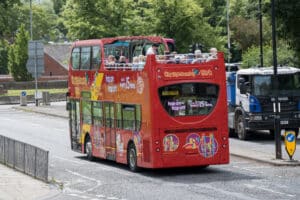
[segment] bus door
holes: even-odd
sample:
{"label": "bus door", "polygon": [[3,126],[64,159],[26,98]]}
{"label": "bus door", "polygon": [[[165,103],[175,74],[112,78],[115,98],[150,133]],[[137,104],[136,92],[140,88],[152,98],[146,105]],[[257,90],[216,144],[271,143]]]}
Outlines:
{"label": "bus door", "polygon": [[79,132],[80,126],[80,105],[79,101],[71,100],[70,102],[69,115],[70,122],[69,120],[70,131],[71,143],[71,147],[74,151],[75,150],[81,151],[81,145],[79,144],[80,136],[80,130]]}
{"label": "bus door", "polygon": [[114,109],[114,103],[110,102],[104,102],[104,114],[105,114],[104,118],[105,134],[105,142],[106,154],[106,158],[110,160],[115,160],[116,158],[116,133]]}

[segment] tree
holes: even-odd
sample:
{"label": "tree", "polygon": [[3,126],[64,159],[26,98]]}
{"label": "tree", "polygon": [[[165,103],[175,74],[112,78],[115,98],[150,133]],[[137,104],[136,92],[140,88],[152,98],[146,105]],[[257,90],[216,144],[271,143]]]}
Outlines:
{"label": "tree", "polygon": [[8,49],[9,45],[7,41],[3,39],[0,39],[0,74],[8,74],[8,69],[7,65],[8,61],[7,56],[8,58]]}
{"label": "tree", "polygon": [[115,36],[120,35],[126,35],[127,31],[126,27],[123,25],[126,19],[127,7],[131,1],[127,0],[112,0],[114,1],[106,0],[96,0],[98,1],[90,0],[83,1],[79,0],[69,0],[66,2],[66,6],[62,14],[64,20],[64,24],[68,31],[68,36],[72,39],[83,39],[98,38]]}
{"label": "tree", "polygon": [[[33,40],[41,40],[43,39],[47,41],[56,39],[56,37],[59,37],[59,32],[56,26],[57,26],[57,16],[52,8],[45,5],[37,5],[33,4],[32,7],[32,18]],[[17,20],[16,24],[20,25],[25,23],[25,27],[29,30],[30,24],[29,18],[30,8],[28,4],[24,4],[24,5],[16,7],[17,12],[18,10],[18,15],[16,15]]]}
{"label": "tree", "polygon": [[300,10],[300,1],[296,0],[277,0],[276,2],[275,0],[276,6],[276,16],[277,22],[278,20],[277,26],[280,31],[277,31],[278,36],[285,39],[285,40],[290,41],[291,46],[294,47],[297,52],[297,55],[299,59],[300,57],[300,20],[299,14]]}
{"label": "tree", "polygon": [[203,16],[203,9],[197,1],[193,0],[155,0],[154,6],[154,12],[156,17],[155,26],[155,30],[156,34],[165,36],[173,38],[176,40],[176,44],[180,52],[187,51],[190,44],[195,43],[200,43],[208,49],[211,47],[216,47],[221,50],[225,41],[222,37],[220,33],[221,29],[217,27],[212,27],[206,20]]}
{"label": "tree", "polygon": [[8,66],[10,74],[12,75],[15,81],[25,81],[32,80],[31,76],[28,72],[26,68],[26,64],[28,59],[28,49],[29,33],[25,30],[25,26],[26,25],[22,24],[19,29],[18,33],[16,35],[16,39],[14,44],[9,48],[8,59]]}
{"label": "tree", "polygon": [[[278,46],[277,59],[278,57],[278,65],[284,65],[297,67],[297,64],[299,61],[295,55],[295,53],[292,49],[285,41],[281,40],[280,39]],[[256,46],[251,46],[244,54],[243,52],[243,57],[242,68],[247,68],[257,66],[261,65],[260,64],[260,56],[259,58],[260,51],[260,47]],[[273,50],[271,45],[266,45],[263,47],[264,53],[264,66],[273,66]]]}
{"label": "tree", "polygon": [[63,7],[66,3],[66,0],[52,0],[53,4],[53,8],[56,14],[59,15],[60,15],[61,12]]}
{"label": "tree", "polygon": [[9,39],[14,36],[13,35],[15,28],[15,17],[17,13],[14,8],[15,6],[20,4],[20,1],[18,0],[1,0],[0,5],[0,11],[1,15],[0,20],[0,39]]}

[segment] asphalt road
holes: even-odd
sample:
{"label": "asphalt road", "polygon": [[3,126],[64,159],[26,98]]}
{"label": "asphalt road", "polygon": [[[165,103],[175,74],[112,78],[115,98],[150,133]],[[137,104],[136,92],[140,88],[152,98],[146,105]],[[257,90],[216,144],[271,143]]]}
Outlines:
{"label": "asphalt road", "polygon": [[234,200],[237,199],[247,200],[258,199],[300,199],[300,172],[299,167],[275,167],[271,165],[258,163],[253,161],[232,157],[229,165],[210,166],[208,169],[189,168],[158,170],[145,170],[139,173],[133,173],[128,170],[127,166],[104,160],[98,160],[94,162],[87,161],[83,155],[71,151],[68,132],[68,120],[54,117],[14,110],[7,106],[0,106],[0,134],[37,146],[50,151],[50,156],[49,177],[56,191],[61,191],[50,199],[61,200],[77,200],[81,199],[98,200],[106,199],[109,200],[139,200],[146,199],[157,200],[161,199],[168,200],[185,199],[192,200],[207,199],[205,200],[218,199]]}

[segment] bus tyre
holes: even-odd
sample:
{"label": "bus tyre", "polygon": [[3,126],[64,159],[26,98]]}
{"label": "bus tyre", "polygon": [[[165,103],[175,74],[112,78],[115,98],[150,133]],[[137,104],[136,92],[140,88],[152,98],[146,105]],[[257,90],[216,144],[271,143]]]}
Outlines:
{"label": "bus tyre", "polygon": [[136,172],[138,171],[137,160],[137,156],[136,149],[134,145],[134,144],[131,143],[128,148],[127,162],[129,167],[131,171]]}
{"label": "bus tyre", "polygon": [[245,125],[244,120],[242,115],[239,115],[238,118],[236,127],[238,138],[241,140],[246,140],[248,138],[248,134],[246,128],[245,130]]}
{"label": "bus tyre", "polygon": [[87,137],[85,141],[85,150],[87,157],[88,160],[92,161],[94,158],[92,154],[92,143],[90,137]]}

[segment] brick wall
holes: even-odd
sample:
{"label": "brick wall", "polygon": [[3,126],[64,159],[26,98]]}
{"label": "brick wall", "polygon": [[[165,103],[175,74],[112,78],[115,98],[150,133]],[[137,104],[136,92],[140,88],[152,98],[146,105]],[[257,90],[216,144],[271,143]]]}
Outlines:
{"label": "brick wall", "polygon": [[46,53],[44,55],[44,60],[45,72],[41,75],[46,76],[66,76],[68,75],[68,71],[58,62]]}

